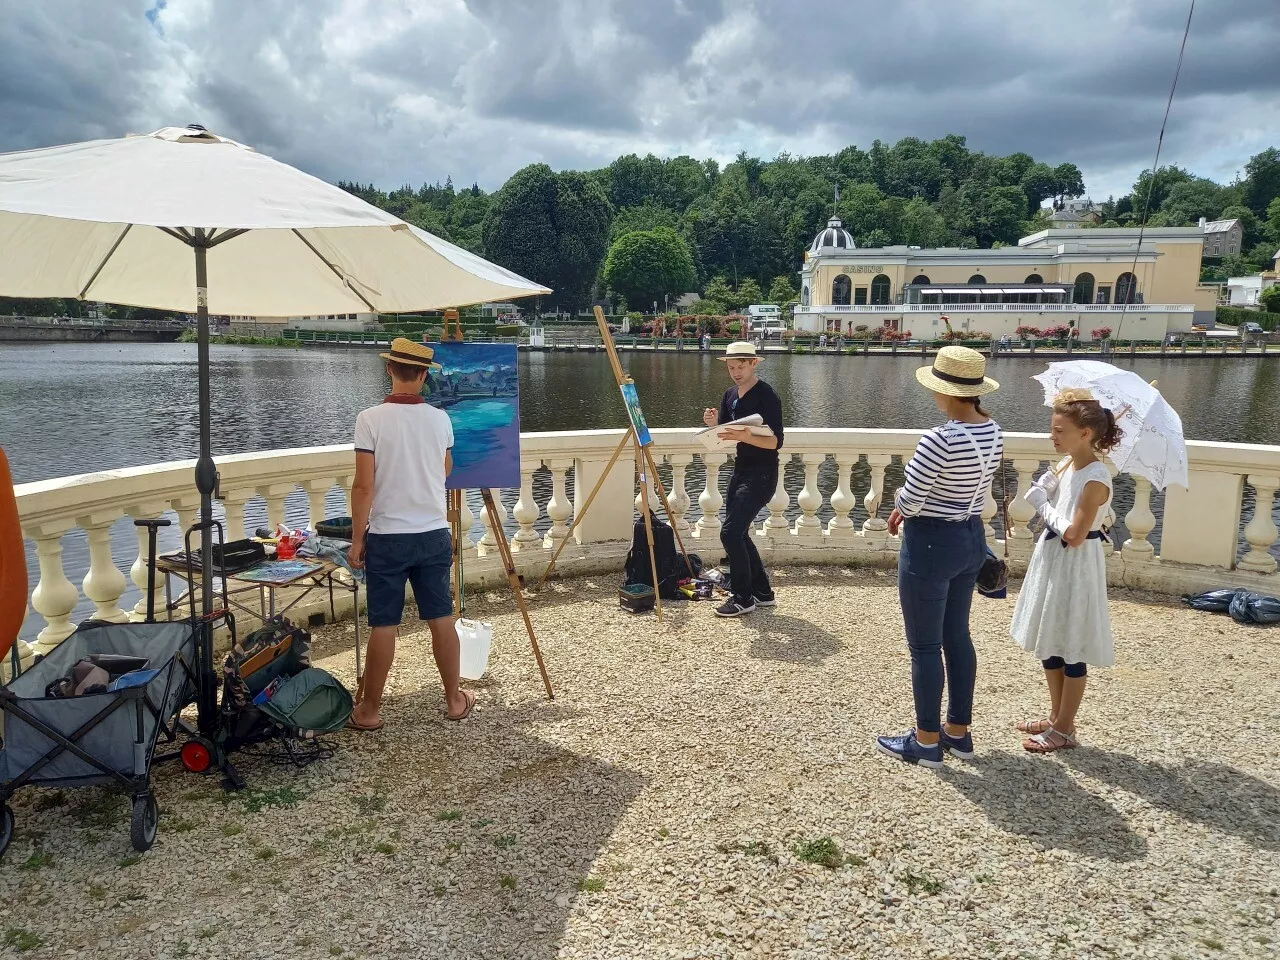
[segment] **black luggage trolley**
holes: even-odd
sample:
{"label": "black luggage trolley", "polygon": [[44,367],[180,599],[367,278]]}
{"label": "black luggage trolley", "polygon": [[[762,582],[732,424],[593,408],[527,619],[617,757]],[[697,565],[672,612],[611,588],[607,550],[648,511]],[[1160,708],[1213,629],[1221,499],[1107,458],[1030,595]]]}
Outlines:
{"label": "black luggage trolley", "polygon": [[[15,790],[27,785],[75,787],[107,784],[117,786],[132,798],[131,839],[135,850],[147,851],[157,837],[158,809],[149,774],[154,761],[181,757],[187,769],[204,769],[212,765],[212,744],[201,734],[217,720],[214,716],[200,718],[200,731],[193,730],[178,715],[189,703],[199,703],[203,714],[212,697],[212,628],[219,618],[234,627],[226,607],[205,618],[197,617],[193,597],[187,621],[154,621],[154,592],[156,527],[169,525],[169,520],[141,520],[136,525],[149,527],[150,560],[147,621],[142,623],[89,621],[0,689],[0,708],[4,715],[3,745],[0,750],[0,855],[14,835],[14,817],[8,802]],[[153,675],[142,684],[69,697],[53,696],[51,688],[83,658],[103,655],[144,659]],[[173,743],[181,733],[189,737],[180,750],[160,757],[155,754],[160,736]]]}

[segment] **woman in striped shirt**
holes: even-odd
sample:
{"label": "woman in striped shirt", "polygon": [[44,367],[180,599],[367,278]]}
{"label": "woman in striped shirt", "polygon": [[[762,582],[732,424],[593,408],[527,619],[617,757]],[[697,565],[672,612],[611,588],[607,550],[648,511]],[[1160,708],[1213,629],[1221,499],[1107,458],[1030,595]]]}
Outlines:
{"label": "woman in striped shirt", "polygon": [[[969,615],[976,579],[987,554],[981,510],[992,479],[1003,459],[1003,440],[999,426],[981,407],[980,397],[999,388],[997,382],[985,376],[985,358],[973,349],[953,346],[941,348],[932,366],[917,370],[917,380],[934,394],[936,404],[948,421],[924,434],[906,468],[906,478],[888,522],[891,534],[902,536],[899,564],[899,593],[912,666],[912,685],[916,716],[915,728],[902,734],[877,737],[879,750],[912,764],[941,769],[944,749],[966,760],[974,755],[969,729],[976,672],[976,656],[969,629]],[[949,695],[947,723],[941,724],[944,657]]]}

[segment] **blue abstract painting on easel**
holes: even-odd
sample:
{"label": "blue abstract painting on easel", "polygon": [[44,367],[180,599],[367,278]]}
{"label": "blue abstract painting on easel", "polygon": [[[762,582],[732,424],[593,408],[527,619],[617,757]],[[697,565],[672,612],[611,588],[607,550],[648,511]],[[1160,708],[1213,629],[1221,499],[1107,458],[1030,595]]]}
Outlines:
{"label": "blue abstract painting on easel", "polygon": [[491,344],[460,342],[441,342],[432,346],[441,369],[429,371],[424,394],[427,402],[444,409],[450,416],[455,436],[453,455],[454,468],[447,481],[448,489],[517,488],[520,484],[520,450],[519,397],[517,347],[513,344]]}

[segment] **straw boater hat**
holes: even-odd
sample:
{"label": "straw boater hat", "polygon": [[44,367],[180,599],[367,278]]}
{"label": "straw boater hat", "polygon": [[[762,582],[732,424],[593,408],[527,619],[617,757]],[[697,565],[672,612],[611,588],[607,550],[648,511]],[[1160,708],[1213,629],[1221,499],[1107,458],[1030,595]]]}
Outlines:
{"label": "straw boater hat", "polygon": [[398,337],[392,340],[389,353],[381,353],[380,357],[387,361],[427,368],[441,369],[441,365],[433,361],[434,351],[430,347],[402,337]]}
{"label": "straw boater hat", "polygon": [[754,343],[746,341],[731,342],[727,347],[725,355],[717,358],[722,361],[727,361],[731,359],[762,359],[756,351]]}
{"label": "straw boater hat", "polygon": [[947,346],[940,349],[932,366],[917,368],[916,377],[920,384],[933,392],[958,397],[974,397],[991,393],[999,388],[998,382],[985,376],[986,361],[982,354],[972,349],[959,346]]}

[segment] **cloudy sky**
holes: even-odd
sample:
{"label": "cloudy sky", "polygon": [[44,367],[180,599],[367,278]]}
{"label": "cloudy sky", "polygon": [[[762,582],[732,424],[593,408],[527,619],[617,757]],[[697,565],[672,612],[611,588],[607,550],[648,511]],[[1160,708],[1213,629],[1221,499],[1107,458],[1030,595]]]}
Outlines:
{"label": "cloudy sky", "polygon": [[[596,167],[629,152],[731,159],[740,149],[762,157],[831,152],[845,145],[956,133],[988,152],[1025,151],[1046,162],[1075,161],[1095,199],[1124,192],[1151,161],[1188,9],[1182,0],[660,0],[0,0],[0,152],[197,122],[331,180],[354,179],[387,187],[451,177],[492,189],[527,162],[544,161],[558,169]],[[1253,153],[1280,142],[1280,0],[1199,0],[1161,160],[1229,181]]]}

